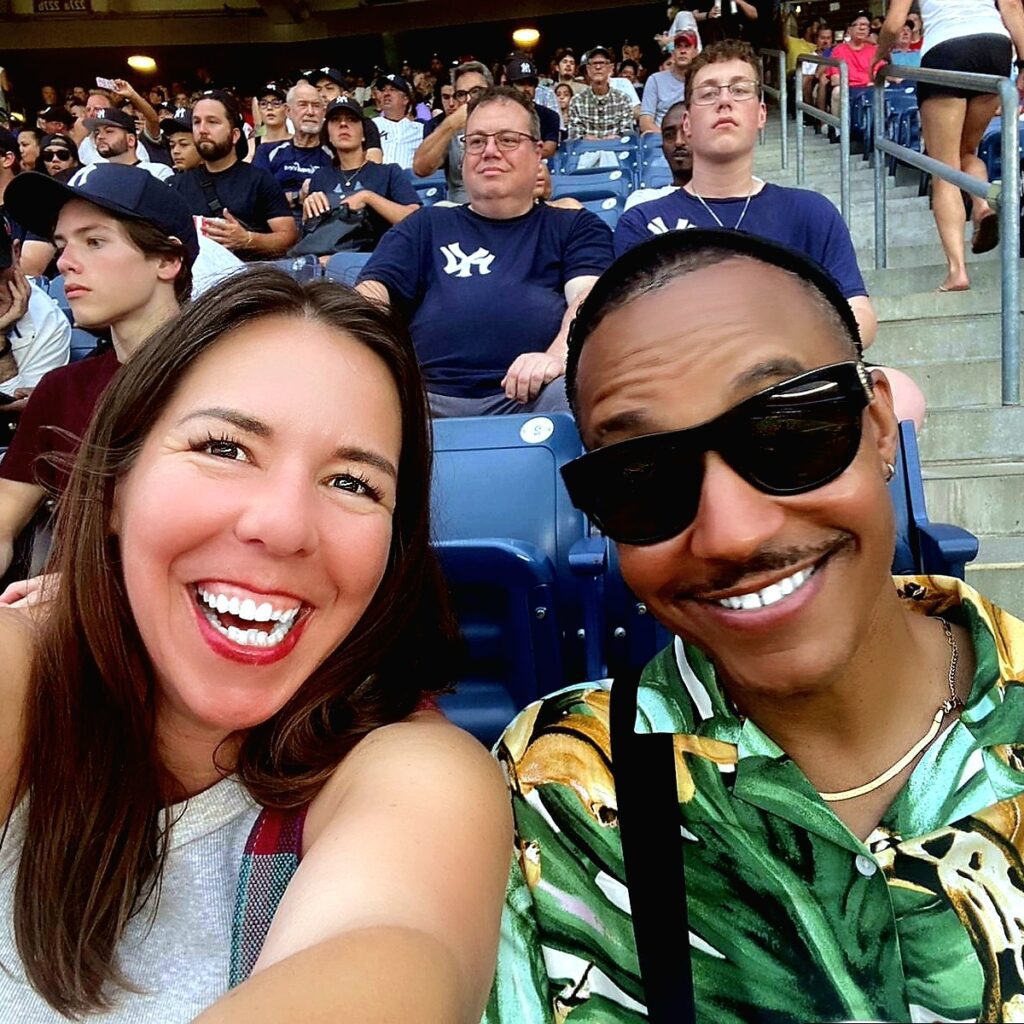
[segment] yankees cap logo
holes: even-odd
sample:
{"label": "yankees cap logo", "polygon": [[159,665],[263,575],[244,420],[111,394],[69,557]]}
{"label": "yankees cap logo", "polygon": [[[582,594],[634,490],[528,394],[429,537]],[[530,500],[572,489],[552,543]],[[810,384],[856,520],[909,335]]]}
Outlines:
{"label": "yankees cap logo", "polygon": [[520,73],[526,74],[532,71],[532,66],[527,62],[521,62],[520,67]]}
{"label": "yankees cap logo", "polygon": [[96,118],[102,120],[106,119],[106,112],[107,108],[100,108],[96,113]]}

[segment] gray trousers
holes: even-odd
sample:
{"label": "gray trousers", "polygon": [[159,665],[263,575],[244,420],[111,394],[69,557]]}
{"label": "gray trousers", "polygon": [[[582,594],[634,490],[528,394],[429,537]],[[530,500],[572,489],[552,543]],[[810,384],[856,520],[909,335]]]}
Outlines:
{"label": "gray trousers", "polygon": [[564,377],[558,377],[545,387],[533,401],[523,404],[508,398],[501,392],[486,396],[469,398],[443,395],[427,391],[431,415],[436,418],[445,418],[534,413],[570,412],[570,408],[566,397]]}

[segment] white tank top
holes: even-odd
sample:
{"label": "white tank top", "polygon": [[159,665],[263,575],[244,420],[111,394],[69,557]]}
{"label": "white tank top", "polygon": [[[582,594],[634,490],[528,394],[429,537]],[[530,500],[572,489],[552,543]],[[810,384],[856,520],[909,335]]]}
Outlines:
{"label": "white tank top", "polygon": [[937,45],[962,36],[985,34],[996,34],[1009,38],[1009,34],[1003,22],[994,0],[921,0],[924,40],[921,52],[922,56]]}
{"label": "white tank top", "polygon": [[[85,1018],[91,1024],[187,1024],[228,989],[231,932],[236,890],[244,845],[260,810],[238,781],[229,777],[171,811],[172,835],[157,914],[151,929],[148,908],[131,920],[117,952],[125,975],[142,989],[144,994],[116,991],[113,1011]],[[16,868],[24,838],[26,805],[23,801],[11,815],[9,831],[0,853],[0,965],[0,1022],[23,1024],[68,1024],[67,1019],[57,1014],[27,982],[14,941],[12,912]]]}

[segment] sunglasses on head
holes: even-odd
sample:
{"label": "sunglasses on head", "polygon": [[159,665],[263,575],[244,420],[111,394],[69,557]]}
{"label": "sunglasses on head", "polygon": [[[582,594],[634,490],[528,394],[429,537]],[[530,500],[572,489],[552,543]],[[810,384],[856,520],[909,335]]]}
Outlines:
{"label": "sunglasses on head", "polygon": [[605,534],[617,542],[634,545],[654,544],[679,535],[694,521],[700,503],[707,452],[716,452],[741,478],[766,495],[783,496],[802,494],[832,482],[850,466],[860,446],[862,414],[873,393],[864,365],[851,361],[833,364],[793,377],[759,392],[711,420],[691,428],[636,437],[589,452],[562,467],[562,475],[573,504],[587,515]]}
{"label": "sunglasses on head", "polygon": [[61,160],[62,161],[70,160],[71,156],[70,150],[66,149],[48,149],[43,152],[43,157],[45,161]]}

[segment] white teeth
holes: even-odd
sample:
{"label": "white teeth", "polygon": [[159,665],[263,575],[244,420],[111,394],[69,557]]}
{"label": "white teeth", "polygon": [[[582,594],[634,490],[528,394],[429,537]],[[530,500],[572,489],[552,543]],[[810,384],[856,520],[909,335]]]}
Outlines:
{"label": "white teeth", "polygon": [[255,621],[256,617],[256,605],[253,600],[247,598],[241,602],[237,613],[239,617],[249,621]]}
{"label": "white teeth", "polygon": [[262,622],[270,621],[273,615],[273,610],[272,605],[268,602],[264,602],[255,609],[254,615],[255,621]]}
{"label": "white teeth", "polygon": [[[218,632],[240,646],[269,648],[278,645],[290,632],[301,609],[301,605],[285,610],[275,609],[269,601],[258,604],[251,598],[240,599],[222,594],[215,594],[197,587],[196,592],[199,603],[203,609],[207,619]],[[274,624],[271,629],[240,629],[235,626],[225,626],[217,616],[228,613],[246,621]]]}
{"label": "white teeth", "polygon": [[731,610],[754,610],[772,605],[786,598],[801,588],[814,573],[815,568],[799,571],[783,579],[760,590],[740,595],[736,595],[721,599],[716,603]]}
{"label": "white teeth", "polygon": [[228,608],[228,613],[235,616],[239,616],[241,604],[240,600],[236,597],[231,597]]}
{"label": "white teeth", "polygon": [[216,600],[216,609],[219,613],[224,614],[228,612],[230,607],[230,600],[224,595],[219,595]]}

